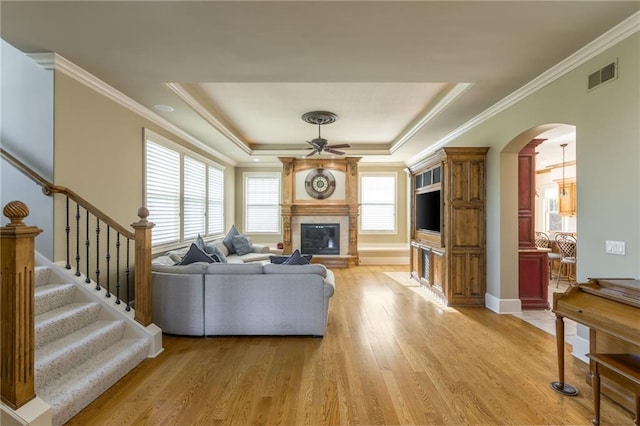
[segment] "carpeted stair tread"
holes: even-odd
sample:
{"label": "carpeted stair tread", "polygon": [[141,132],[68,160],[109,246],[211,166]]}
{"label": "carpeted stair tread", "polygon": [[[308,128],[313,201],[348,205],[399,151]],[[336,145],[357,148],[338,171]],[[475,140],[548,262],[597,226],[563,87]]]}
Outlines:
{"label": "carpeted stair tread", "polygon": [[52,406],[54,425],[62,425],[124,376],[146,358],[151,343],[149,339],[134,339],[124,339],[98,354],[40,390],[37,395]]}
{"label": "carpeted stair tread", "polygon": [[38,349],[45,346],[51,342],[75,331],[97,320],[100,313],[101,306],[97,303],[89,302],[87,303],[72,303],[36,316],[35,319],[35,348]]}
{"label": "carpeted stair tread", "polygon": [[35,266],[34,271],[35,283],[35,287],[38,287],[49,284],[51,269],[47,266]]}
{"label": "carpeted stair tread", "polygon": [[35,383],[36,391],[45,387],[50,383],[67,373],[74,367],[82,364],[122,339],[126,326],[124,321],[118,320],[98,320],[37,350],[35,354]]}
{"label": "carpeted stair tread", "polygon": [[38,315],[58,308],[65,305],[73,302],[75,291],[75,286],[72,284],[47,284],[35,287],[35,314]]}

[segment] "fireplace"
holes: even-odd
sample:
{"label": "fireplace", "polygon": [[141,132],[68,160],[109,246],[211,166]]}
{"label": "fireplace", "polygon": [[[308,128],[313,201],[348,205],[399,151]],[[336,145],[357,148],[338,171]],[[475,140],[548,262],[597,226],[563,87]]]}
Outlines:
{"label": "fireplace", "polygon": [[340,255],[340,223],[334,223],[328,224],[322,223],[301,223],[300,244],[301,252],[307,254]]}

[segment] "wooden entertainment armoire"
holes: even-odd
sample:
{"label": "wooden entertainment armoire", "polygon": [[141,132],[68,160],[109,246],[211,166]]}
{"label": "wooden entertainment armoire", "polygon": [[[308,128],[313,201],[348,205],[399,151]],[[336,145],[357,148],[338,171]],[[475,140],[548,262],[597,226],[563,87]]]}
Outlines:
{"label": "wooden entertainment armoire", "polygon": [[485,179],[486,154],[489,148],[450,147],[441,149],[423,161],[410,168],[411,176],[411,275],[449,306],[455,305],[485,306],[486,278]]}

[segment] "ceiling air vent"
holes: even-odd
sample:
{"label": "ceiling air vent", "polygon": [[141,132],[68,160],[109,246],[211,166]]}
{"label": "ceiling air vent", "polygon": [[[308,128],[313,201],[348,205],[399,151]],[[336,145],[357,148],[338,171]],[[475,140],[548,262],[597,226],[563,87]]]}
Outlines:
{"label": "ceiling air vent", "polygon": [[589,91],[602,84],[608,81],[613,80],[617,78],[617,61],[614,61],[597,71],[589,75],[588,80],[588,91]]}

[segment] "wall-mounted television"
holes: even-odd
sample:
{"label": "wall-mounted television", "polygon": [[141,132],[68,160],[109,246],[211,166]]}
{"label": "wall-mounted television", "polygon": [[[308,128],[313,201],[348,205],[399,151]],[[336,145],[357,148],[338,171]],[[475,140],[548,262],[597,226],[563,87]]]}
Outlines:
{"label": "wall-mounted television", "polygon": [[415,197],[415,213],[416,211],[415,225],[417,229],[435,232],[441,232],[441,191],[439,190],[418,194]]}

